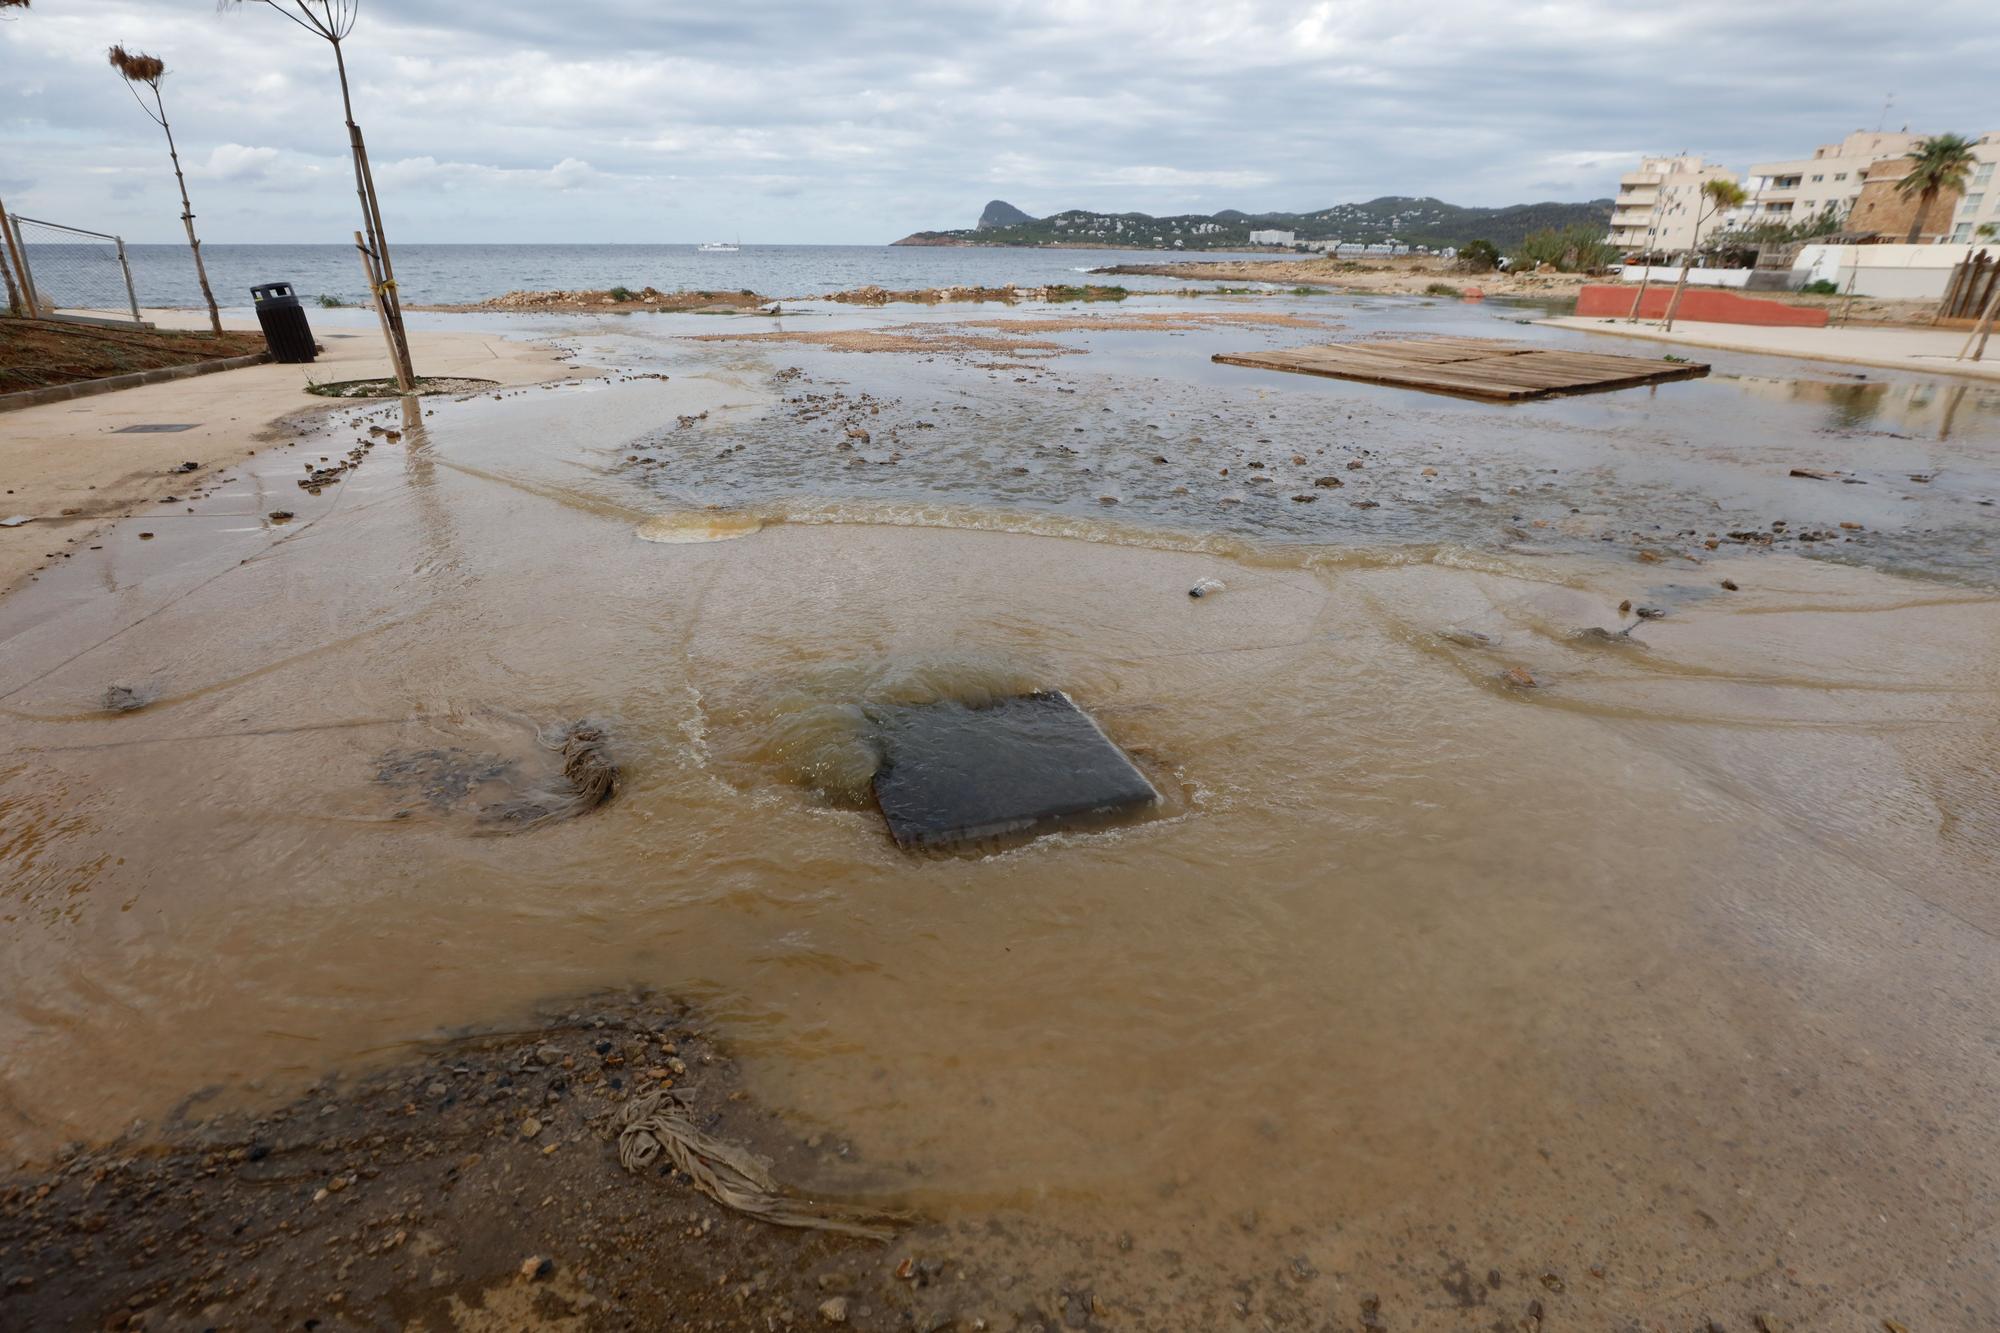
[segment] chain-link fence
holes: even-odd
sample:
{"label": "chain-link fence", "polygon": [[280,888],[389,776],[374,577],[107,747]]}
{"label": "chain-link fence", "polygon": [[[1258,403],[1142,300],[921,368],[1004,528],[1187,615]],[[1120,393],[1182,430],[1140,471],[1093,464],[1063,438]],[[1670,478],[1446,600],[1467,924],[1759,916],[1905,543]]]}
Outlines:
{"label": "chain-link fence", "polygon": [[26,271],[16,274],[32,313],[48,317],[92,317],[140,322],[139,308],[122,239],[114,236],[13,214],[5,219],[12,233],[9,258]]}

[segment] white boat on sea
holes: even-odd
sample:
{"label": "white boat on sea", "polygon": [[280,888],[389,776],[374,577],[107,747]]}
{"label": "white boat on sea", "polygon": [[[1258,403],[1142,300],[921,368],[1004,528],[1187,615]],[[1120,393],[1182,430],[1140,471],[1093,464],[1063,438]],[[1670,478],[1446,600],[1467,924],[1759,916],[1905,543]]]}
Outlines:
{"label": "white boat on sea", "polygon": [[703,253],[738,253],[741,247],[738,243],[719,241],[713,241],[697,246],[698,252]]}

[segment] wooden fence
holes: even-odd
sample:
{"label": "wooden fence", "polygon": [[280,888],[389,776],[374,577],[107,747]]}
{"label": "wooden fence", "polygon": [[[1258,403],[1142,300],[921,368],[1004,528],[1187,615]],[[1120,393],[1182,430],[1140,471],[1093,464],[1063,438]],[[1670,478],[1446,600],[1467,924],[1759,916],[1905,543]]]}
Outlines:
{"label": "wooden fence", "polygon": [[1971,321],[1978,319],[2000,281],[2000,260],[1990,259],[1983,251],[1956,265],[1948,282],[1936,318],[1937,322],[1960,320]]}

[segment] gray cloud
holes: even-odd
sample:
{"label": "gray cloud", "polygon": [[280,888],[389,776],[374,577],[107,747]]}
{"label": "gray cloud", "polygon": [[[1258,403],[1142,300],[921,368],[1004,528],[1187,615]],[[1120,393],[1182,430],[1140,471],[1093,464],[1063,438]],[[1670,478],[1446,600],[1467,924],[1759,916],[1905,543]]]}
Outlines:
{"label": "gray cloud", "polygon": [[[1689,149],[1735,164],[1796,154],[1877,120],[1885,93],[1898,93],[1891,124],[1974,134],[2000,127],[1989,71],[2000,65],[2000,38],[1984,0],[1944,0],[1890,7],[1850,0],[1746,5],[1707,0],[1656,10],[1589,0],[1505,8],[1448,0],[1417,6],[1372,0],[1051,0],[816,3],[768,0],[696,8],[623,0],[557,6],[513,0],[367,3],[349,47],[359,115],[378,163],[392,235],[403,240],[651,240],[880,241],[922,227],[966,224],[996,194],[1039,214],[1071,206],[1170,212],[1234,207],[1303,209],[1381,194],[1430,194],[1468,205],[1603,196],[1638,153]],[[11,207],[148,239],[172,240],[177,207],[156,129],[132,107],[102,56],[118,40],[167,58],[169,103],[209,240],[340,240],[352,227],[338,101],[327,48],[255,6],[219,16],[207,0],[67,0],[0,26],[0,98]]]}

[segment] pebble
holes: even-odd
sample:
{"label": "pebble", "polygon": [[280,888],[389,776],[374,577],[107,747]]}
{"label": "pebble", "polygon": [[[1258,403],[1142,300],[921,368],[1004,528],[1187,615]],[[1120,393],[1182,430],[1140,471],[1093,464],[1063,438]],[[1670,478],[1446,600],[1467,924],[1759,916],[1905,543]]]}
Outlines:
{"label": "pebble", "polygon": [[846,1296],[835,1296],[821,1303],[818,1308],[818,1313],[824,1322],[837,1325],[847,1323],[849,1315],[849,1302]]}
{"label": "pebble", "polygon": [[540,1120],[532,1116],[525,1119],[520,1126],[520,1134],[525,1139],[531,1139],[537,1136],[541,1131],[543,1126]]}
{"label": "pebble", "polygon": [[547,1278],[554,1272],[555,1266],[553,1259],[543,1256],[530,1256],[521,1263],[518,1270],[523,1281],[533,1282]]}

